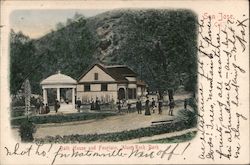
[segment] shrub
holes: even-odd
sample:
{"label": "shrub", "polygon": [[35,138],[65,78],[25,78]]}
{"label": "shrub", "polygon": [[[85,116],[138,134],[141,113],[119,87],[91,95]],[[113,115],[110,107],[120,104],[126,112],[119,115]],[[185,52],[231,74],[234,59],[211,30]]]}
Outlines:
{"label": "shrub", "polygon": [[20,96],[18,97],[13,97],[11,102],[11,106],[14,107],[21,106],[25,106],[25,102],[24,97]]}
{"label": "shrub", "polygon": [[198,109],[197,104],[197,100],[196,102],[195,98],[191,98],[188,100],[188,104],[192,107],[195,112],[197,112],[197,107]]}
{"label": "shrub", "polygon": [[[113,116],[117,114],[114,113],[75,113],[77,114],[53,115],[36,116],[32,116],[28,119],[35,124],[53,123],[59,123],[76,121],[80,121],[94,119],[99,119],[104,118],[109,116]],[[19,118],[11,120],[11,124],[14,125],[19,125],[23,123],[26,119],[27,118]]]}
{"label": "shrub", "polygon": [[191,127],[195,127],[197,124],[197,115],[196,111],[192,111],[188,109],[184,110],[186,109],[182,109],[178,111],[178,114],[177,121],[183,121],[183,123]]}
{"label": "shrub", "polygon": [[19,134],[21,138],[21,141],[24,142],[32,142],[34,140],[33,135],[34,132],[36,131],[35,126],[33,123],[26,118],[21,124],[19,130]]}
{"label": "shrub", "polygon": [[47,136],[44,138],[35,139],[35,141],[43,143],[71,143],[92,142],[96,141],[105,142],[114,142],[128,140],[137,138],[150,136],[173,132],[182,130],[187,129],[193,127],[189,124],[186,124],[186,122],[180,121],[176,122],[174,122],[170,124],[165,124],[159,125],[152,127],[148,127],[132,130],[127,130],[119,132],[110,133],[98,134],[92,134],[82,135],[74,134],[76,135],[58,136],[58,135],[54,137],[51,136]]}
{"label": "shrub", "polygon": [[181,143],[187,141],[188,141],[194,138],[197,132],[198,131],[191,131],[193,132],[189,132],[185,134],[177,136],[166,138],[154,140],[147,141],[141,142],[144,143]]}

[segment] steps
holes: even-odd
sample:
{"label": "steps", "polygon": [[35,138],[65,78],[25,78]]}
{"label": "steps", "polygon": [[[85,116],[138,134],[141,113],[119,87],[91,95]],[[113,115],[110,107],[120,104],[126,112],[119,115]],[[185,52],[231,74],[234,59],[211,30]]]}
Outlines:
{"label": "steps", "polygon": [[[59,108],[57,113],[64,113],[62,114],[71,113],[77,113],[77,109],[76,111],[75,106],[74,108],[72,104],[61,103],[63,104],[60,104],[60,108]],[[54,110],[49,113],[50,114],[55,114],[55,111]]]}

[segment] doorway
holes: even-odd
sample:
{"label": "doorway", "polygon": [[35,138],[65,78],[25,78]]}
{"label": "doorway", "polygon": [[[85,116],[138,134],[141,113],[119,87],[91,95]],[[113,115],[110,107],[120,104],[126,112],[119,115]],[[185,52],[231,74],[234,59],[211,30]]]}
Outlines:
{"label": "doorway", "polygon": [[125,99],[125,89],[123,88],[119,88],[118,93],[118,99],[121,100]]}

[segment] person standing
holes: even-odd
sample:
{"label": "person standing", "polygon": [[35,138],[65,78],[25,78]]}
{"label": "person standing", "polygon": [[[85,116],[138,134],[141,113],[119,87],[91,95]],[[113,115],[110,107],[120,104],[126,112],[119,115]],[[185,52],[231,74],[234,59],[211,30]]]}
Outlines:
{"label": "person standing", "polygon": [[118,112],[120,113],[121,111],[121,101],[119,99],[117,103]]}
{"label": "person standing", "polygon": [[91,105],[90,110],[95,110],[95,103],[92,97],[91,100]]}
{"label": "person standing", "polygon": [[38,98],[36,102],[36,114],[38,114],[40,109],[40,99]]}
{"label": "person standing", "polygon": [[184,109],[187,110],[187,99],[185,99],[184,104]]}
{"label": "person standing", "polygon": [[115,109],[114,108],[115,100],[114,102],[113,96],[110,103],[111,105],[111,110]]}
{"label": "person standing", "polygon": [[158,102],[158,106],[159,114],[162,114],[162,110],[163,100],[160,98]]}
{"label": "person standing", "polygon": [[153,113],[155,113],[155,101],[153,97],[152,100],[151,106]]}
{"label": "person standing", "polygon": [[142,102],[143,101],[139,100],[139,111],[141,115],[142,113]]}
{"label": "person standing", "polygon": [[127,113],[130,113],[131,111],[131,102],[130,104],[129,99],[127,103],[128,108]]}
{"label": "person standing", "polygon": [[42,114],[44,111],[44,105],[43,101],[40,101],[40,105],[39,114]]}
{"label": "person standing", "polygon": [[147,96],[147,99],[145,103],[145,115],[151,115],[149,105],[149,100]]}
{"label": "person standing", "polygon": [[80,112],[80,108],[82,103],[79,97],[76,102],[78,112]]}
{"label": "person standing", "polygon": [[60,109],[60,102],[56,99],[54,106],[55,111],[57,114],[59,107]]}
{"label": "person standing", "polygon": [[169,113],[170,116],[173,116],[173,111],[175,104],[173,99],[171,99],[169,105],[170,108]]}
{"label": "person standing", "polygon": [[45,112],[47,115],[50,111],[48,104],[46,104],[45,107]]}
{"label": "person standing", "polygon": [[100,111],[100,103],[98,97],[96,99],[95,105],[95,109],[99,111]]}
{"label": "person standing", "polygon": [[139,97],[136,103],[136,107],[138,114],[141,114],[141,112],[140,108],[141,110],[140,105],[140,100]]}

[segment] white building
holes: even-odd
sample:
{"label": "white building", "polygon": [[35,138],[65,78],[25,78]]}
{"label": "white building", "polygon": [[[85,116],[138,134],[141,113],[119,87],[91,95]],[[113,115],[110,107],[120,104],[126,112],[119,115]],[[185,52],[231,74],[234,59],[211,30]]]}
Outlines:
{"label": "white building", "polygon": [[[56,74],[52,75],[41,81],[41,85],[43,90],[43,100],[44,104],[52,105],[50,104],[52,104],[48,99],[48,92],[52,90],[56,90],[56,96],[53,101],[53,105],[56,99],[57,100],[60,102],[61,108],[60,106],[60,111],[71,109],[69,110],[75,109],[75,91],[77,83],[77,81],[70,77],[64,74],[60,73],[60,71]],[[66,98],[62,97],[62,90],[65,89],[70,92],[70,95]],[[65,100],[69,100],[68,104],[67,102],[66,104]],[[69,92],[65,92],[68,93],[69,93]]]}
{"label": "white building", "polygon": [[131,102],[135,101],[139,97],[145,97],[147,93],[146,92],[146,84],[142,81],[137,78],[137,74],[132,70],[128,67],[123,65],[109,66],[105,66],[101,64],[94,64],[82,74],[77,83],[76,93],[77,97],[84,103],[90,103],[91,99],[95,100],[97,98],[104,103],[109,103],[112,99],[116,102],[118,99],[123,100],[123,99],[130,100]]}

